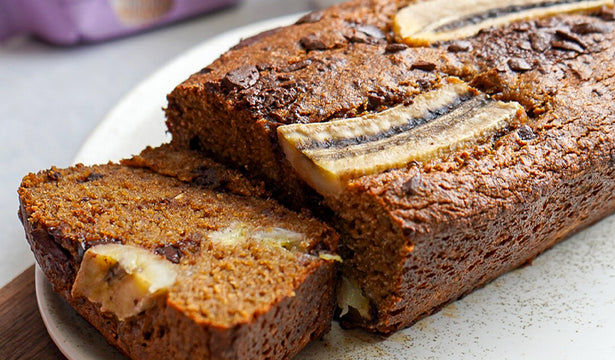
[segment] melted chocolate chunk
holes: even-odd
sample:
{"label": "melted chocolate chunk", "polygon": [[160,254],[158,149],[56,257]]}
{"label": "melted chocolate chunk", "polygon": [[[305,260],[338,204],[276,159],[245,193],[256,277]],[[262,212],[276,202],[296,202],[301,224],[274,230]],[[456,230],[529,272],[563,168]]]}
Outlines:
{"label": "melted chocolate chunk", "polygon": [[265,94],[263,104],[263,106],[270,108],[281,108],[295,101],[297,93],[296,89],[293,87],[288,88],[280,87],[269,89],[265,90]]}
{"label": "melted chocolate chunk", "polygon": [[193,171],[198,175],[192,182],[197,185],[210,189],[219,190],[223,189],[228,182],[228,180],[220,176],[219,172],[212,168],[204,166],[199,166]]}
{"label": "melted chocolate chunk", "polygon": [[552,36],[544,31],[538,31],[530,34],[530,41],[532,49],[538,52],[543,52],[547,50],[550,46]]}
{"label": "melted chocolate chunk", "polygon": [[578,44],[578,45],[584,49],[588,48],[587,47],[583,40],[576,35],[570,32],[564,30],[558,29],[557,31],[556,29],[556,34],[560,39]]}
{"label": "melted chocolate chunk", "polygon": [[311,34],[300,39],[300,44],[304,49],[308,51],[319,50],[326,50],[327,48],[326,44],[316,35],[315,34]]}
{"label": "melted chocolate chunk", "polygon": [[552,48],[568,51],[573,51],[579,53],[583,53],[586,51],[581,46],[575,43],[570,42],[568,41],[555,40],[551,41],[551,43]]}
{"label": "melted chocolate chunk", "polygon": [[84,183],[88,182],[102,179],[104,176],[101,174],[97,174],[99,173],[91,172],[87,177],[78,179],[77,180],[78,183]]}
{"label": "melted chocolate chunk", "polygon": [[465,40],[459,40],[452,43],[447,47],[448,51],[456,53],[457,52],[464,52],[471,51],[473,47],[472,48],[472,44],[469,41]]}
{"label": "melted chocolate chunk", "polygon": [[387,36],[377,27],[372,25],[366,24],[357,24],[353,26],[353,28],[369,37],[371,37],[377,39],[383,39]]}
{"label": "melted chocolate chunk", "polygon": [[165,256],[166,259],[171,262],[176,264],[180,261],[182,254],[179,248],[178,248],[174,245],[163,245],[163,246],[156,248],[155,253],[159,255]]}
{"label": "melted chocolate chunk", "polygon": [[508,60],[508,64],[509,66],[513,71],[522,72],[531,70],[533,67],[532,65],[528,63],[525,59],[521,58],[512,58]]}
{"label": "melted chocolate chunk", "polygon": [[98,173],[92,172],[87,176],[85,180],[86,182],[98,180],[102,179],[105,176],[103,175]]}
{"label": "melted chocolate chunk", "polygon": [[402,51],[408,49],[408,45],[400,43],[392,43],[385,46],[385,54],[390,54]]}
{"label": "melted chocolate chunk", "polygon": [[583,35],[595,33],[607,33],[612,30],[610,26],[606,24],[602,23],[592,22],[594,23],[584,23],[576,24],[571,28],[572,32]]}
{"label": "melted chocolate chunk", "polygon": [[252,86],[257,82],[260,77],[259,71],[255,66],[249,65],[244,65],[236,69],[229,71],[225,76],[222,81],[224,86],[228,88],[236,87],[246,89]]}
{"label": "melted chocolate chunk", "polygon": [[416,62],[411,66],[411,70],[417,69],[430,72],[431,71],[435,70],[436,66],[436,64],[429,62],[420,60]]}
{"label": "melted chocolate chunk", "polygon": [[197,136],[195,136],[191,138],[189,142],[189,149],[195,151],[201,151],[201,145],[200,138]]}
{"label": "melted chocolate chunk", "polygon": [[49,179],[53,181],[57,181],[62,179],[62,177],[61,173],[53,169],[49,170],[47,170],[46,174]]}
{"label": "melted chocolate chunk", "polygon": [[423,179],[420,172],[415,175],[409,180],[402,185],[402,189],[407,195],[411,196],[422,195],[425,191],[425,187]]}
{"label": "melted chocolate chunk", "polygon": [[517,131],[517,133],[520,139],[524,141],[528,141],[533,139],[536,138],[536,135],[531,128],[527,125],[522,125]]}
{"label": "melted chocolate chunk", "polygon": [[307,67],[308,66],[312,63],[312,60],[308,59],[304,59],[304,60],[291,64],[279,70],[281,72],[294,72],[302,69]]}
{"label": "melted chocolate chunk", "polygon": [[351,35],[345,36],[347,40],[353,43],[360,43],[369,44],[374,42],[372,38],[371,38],[367,35],[361,32],[359,32],[353,29]]}

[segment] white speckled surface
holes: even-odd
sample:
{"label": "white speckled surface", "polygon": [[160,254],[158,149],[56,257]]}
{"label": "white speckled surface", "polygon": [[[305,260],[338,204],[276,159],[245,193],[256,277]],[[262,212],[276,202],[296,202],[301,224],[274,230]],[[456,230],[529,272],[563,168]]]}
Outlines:
{"label": "white speckled surface", "polygon": [[[472,358],[493,359],[615,359],[615,218],[611,216],[567,240],[535,259],[533,264],[509,273],[407,329],[383,340],[358,330],[344,331],[334,324],[332,331],[321,340],[310,345],[296,358],[302,360],[331,359],[452,359]],[[89,163],[120,159],[138,151],[146,144],[157,145],[165,139],[161,107],[164,103],[164,96],[170,87],[224,51],[238,39],[263,29],[292,21],[291,17],[274,20],[240,29],[215,38],[194,48],[154,74],[118,103],[84,145],[77,157],[77,161]],[[121,358],[112,348],[56,295],[51,292],[46,281],[37,275],[37,291],[42,314],[55,341],[70,359],[95,360]]]}

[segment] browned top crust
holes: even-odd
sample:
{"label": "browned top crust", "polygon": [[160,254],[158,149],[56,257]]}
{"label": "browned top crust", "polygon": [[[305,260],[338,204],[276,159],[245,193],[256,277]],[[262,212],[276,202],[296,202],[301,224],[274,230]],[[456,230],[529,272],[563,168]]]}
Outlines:
{"label": "browned top crust", "polygon": [[[612,6],[590,14],[564,15],[484,30],[474,37],[414,48],[398,43],[390,31],[394,13],[412,1],[356,0],[307,16],[297,23],[244,41],[170,93],[167,123],[176,143],[189,144],[227,160],[265,179],[292,195],[289,204],[307,204],[300,196],[308,187],[297,178],[277,143],[276,126],[291,123],[320,122],[378,111],[401,103],[412,102],[415,94],[432,89],[441,77],[457,76],[497,99],[522,103],[530,121],[527,125],[508,129],[486,143],[458,151],[446,157],[355,179],[342,197],[325,199],[338,218],[337,226],[345,233],[345,273],[353,277],[379,309],[367,327],[387,333],[411,323],[418,317],[527,260],[566,235],[613,210],[614,147],[615,37]],[[521,211],[541,216],[541,209],[563,219],[546,217],[542,226]],[[508,234],[498,221],[523,231],[522,235]],[[486,244],[490,246],[509,258],[494,259]],[[592,200],[600,203],[600,208],[592,208]],[[205,137],[214,129],[214,139]],[[460,249],[448,249],[451,242]]]}
{"label": "browned top crust", "polygon": [[[530,201],[542,195],[537,193],[527,193],[527,189],[541,189],[540,183],[546,180],[563,179],[578,175],[584,161],[600,164],[608,164],[608,157],[615,139],[615,106],[612,101],[615,90],[615,25],[588,16],[576,15],[514,24],[506,28],[490,29],[469,40],[472,50],[460,56],[465,63],[472,63],[480,69],[472,84],[491,92],[500,99],[519,101],[525,105],[533,119],[531,123],[501,138],[492,144],[458,152],[448,158],[435,160],[420,166],[413,166],[359,179],[352,185],[354,191],[367,191],[382,200],[385,207],[404,229],[421,232],[438,224],[446,224],[450,215],[462,219],[491,208],[503,208],[507,202]],[[531,45],[537,33],[547,38],[546,48]],[[599,24],[601,31],[591,32],[582,31],[589,24]],[[529,68],[517,68],[517,60],[525,62]],[[565,48],[560,42],[571,43],[570,48]],[[515,184],[523,188],[513,189],[508,185]],[[605,146],[608,151],[600,151]]]}
{"label": "browned top crust", "polygon": [[234,109],[248,111],[254,119],[264,119],[270,122],[275,134],[275,125],[293,123],[321,122],[337,117],[349,117],[366,112],[381,110],[392,105],[410,101],[415,94],[430,89],[439,74],[433,69],[449,68],[454,60],[443,50],[426,48],[416,49],[412,52],[402,51],[408,47],[401,44],[392,44],[391,18],[404,1],[361,0],[348,2],[321,12],[316,12],[306,15],[294,25],[275,29],[244,40],[181,85],[184,89],[194,87],[211,94],[230,111]]}

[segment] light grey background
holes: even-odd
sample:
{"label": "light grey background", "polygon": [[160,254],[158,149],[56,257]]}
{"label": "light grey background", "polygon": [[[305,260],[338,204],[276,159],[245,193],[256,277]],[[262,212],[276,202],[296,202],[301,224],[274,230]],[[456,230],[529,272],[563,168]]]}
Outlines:
{"label": "light grey background", "polygon": [[108,111],[128,92],[151,73],[180,54],[207,39],[228,30],[257,21],[288,14],[307,11],[318,5],[317,0],[245,0],[234,7],[139,35],[97,44],[69,47],[56,47],[26,36],[13,38],[0,44],[0,163],[2,167],[0,177],[0,288],[35,262],[25,240],[23,229],[17,217],[18,201],[16,191],[22,178],[26,173],[48,168],[52,165],[63,167],[69,166],[81,145]]}

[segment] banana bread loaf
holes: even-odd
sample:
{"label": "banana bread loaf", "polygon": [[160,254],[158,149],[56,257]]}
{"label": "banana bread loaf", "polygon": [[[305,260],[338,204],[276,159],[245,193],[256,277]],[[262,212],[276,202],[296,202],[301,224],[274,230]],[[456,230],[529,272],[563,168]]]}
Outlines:
{"label": "banana bread loaf", "polygon": [[262,186],[252,184],[236,172],[228,170],[192,152],[181,152],[165,146],[161,149],[149,149],[123,165],[77,166],[66,169],[55,168],[26,176],[19,190],[21,204],[20,213],[27,237],[38,263],[56,290],[112,344],[132,359],[280,359],[292,357],[310,340],[319,337],[329,329],[335,303],[336,266],[332,252],[336,246],[337,236],[332,229],[313,219],[288,211],[271,200],[257,199],[262,193]]}
{"label": "banana bread loaf", "polygon": [[357,325],[385,335],[404,327],[508,271],[523,264],[557,242],[615,210],[615,62],[615,38],[612,1],[563,0],[559,1],[418,1],[356,0],[306,15],[295,24],[246,39],[174,89],[168,97],[167,124],[176,145],[212,154],[265,181],[274,196],[295,208],[308,207],[319,212],[323,205],[334,211],[331,220],[342,234],[343,278],[339,299],[343,324]]}

